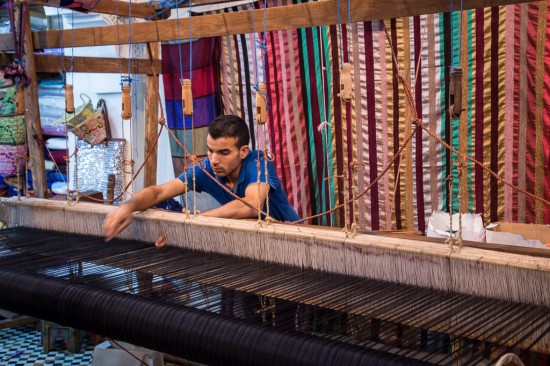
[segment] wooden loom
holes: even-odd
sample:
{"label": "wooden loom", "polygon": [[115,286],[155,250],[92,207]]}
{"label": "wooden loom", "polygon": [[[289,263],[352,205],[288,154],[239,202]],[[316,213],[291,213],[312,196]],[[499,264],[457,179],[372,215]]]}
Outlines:
{"label": "wooden loom", "polygon": [[[350,333],[355,335],[362,326],[357,318],[398,324],[413,333],[410,343],[416,344],[420,333],[436,331],[464,341],[487,343],[520,351],[525,349],[544,354],[550,354],[550,295],[544,290],[550,278],[550,256],[543,251],[510,250],[504,246],[495,248],[501,251],[466,246],[451,253],[446,243],[410,236],[391,237],[366,233],[351,237],[340,231],[299,225],[273,224],[264,228],[253,221],[234,220],[199,217],[186,219],[182,214],[160,211],[147,211],[135,215],[135,222],[122,233],[122,238],[153,243],[160,233],[165,235],[170,246],[252,260],[260,269],[235,273],[231,266],[215,269],[215,273],[223,273],[221,279],[213,275],[202,275],[201,285],[241,290],[279,301],[290,301],[345,313],[350,320]],[[118,243],[99,243],[93,260],[79,250],[82,241],[83,249],[90,240],[88,236],[101,236],[103,217],[115,207],[86,203],[70,206],[66,203],[36,199],[2,199],[2,218],[11,226],[51,230],[64,233],[62,237],[77,233],[88,237],[73,239],[73,244],[63,244],[60,251],[42,252],[33,245],[26,249],[17,248],[16,252],[22,255],[28,251],[38,256],[41,264],[50,255],[57,259],[55,263],[84,261],[102,264],[109,263],[109,247]],[[7,271],[4,264],[0,270],[1,306],[11,310],[16,306],[27,310],[30,314],[89,329],[184,357],[215,363],[211,358],[196,355],[196,351],[181,351],[173,342],[167,347],[126,332],[112,325],[96,328],[96,320],[86,322],[82,318],[89,308],[85,303],[97,296],[93,284],[87,289],[80,289],[79,301],[63,298],[56,301],[79,310],[77,315],[60,314],[62,308],[44,312],[40,298],[50,285],[62,292],[65,285],[42,278],[37,286],[27,272]],[[409,352],[405,363],[420,361],[444,365],[463,356],[465,364],[480,362],[479,355],[430,355],[417,350]],[[161,260],[155,259],[156,254],[149,252],[138,263],[134,262],[125,269],[138,272],[152,267],[151,274],[163,275],[172,252]],[[379,288],[388,289],[399,286],[392,294],[360,292],[371,287],[367,280],[383,281]],[[153,306],[148,299],[119,299],[128,306],[135,306],[138,319],[140,308]],[[195,279],[198,275],[182,269],[187,254],[182,254],[176,266],[186,280]],[[243,288],[230,283],[234,277],[250,276],[252,272],[254,277]],[[308,275],[325,280],[315,285],[312,294],[303,282]],[[88,317],[105,317],[116,324],[111,312],[103,312],[97,307]],[[31,288],[22,290],[26,295],[11,296],[26,280]],[[268,261],[287,266],[277,272],[269,269]],[[363,342],[355,343],[346,338],[354,346],[361,344],[361,353],[370,348]],[[326,281],[342,285],[325,291]],[[292,273],[292,267],[299,271],[295,280],[286,273]],[[195,329],[196,336],[204,336],[207,343],[212,340]],[[345,275],[344,280],[333,280],[331,276]],[[285,333],[281,337],[291,339],[294,332]],[[502,354],[490,352],[486,359]],[[479,319],[479,311],[490,311]],[[384,302],[387,297],[394,298],[393,302]],[[464,324],[476,324],[473,330]],[[183,325],[180,332],[190,331]],[[47,295],[43,301],[54,301]],[[145,245],[156,253],[152,245]],[[266,276],[272,281],[266,285]],[[114,290],[116,299],[121,295]],[[200,266],[198,273],[206,270]],[[163,313],[165,304],[159,307]],[[42,267],[40,273],[48,272]]]}
{"label": "wooden loom", "polygon": [[[550,296],[544,290],[549,279],[550,261],[547,256],[538,256],[543,252],[515,253],[468,247],[452,252],[444,244],[415,238],[391,237],[368,234],[360,234],[352,238],[332,229],[274,224],[267,227],[261,227],[255,222],[202,218],[185,219],[182,215],[162,212],[147,212],[136,215],[136,222],[120,236],[127,239],[154,242],[160,233],[167,234],[168,244],[204,251],[208,251],[334,273],[374,279],[454,293],[477,296],[533,305],[549,314]],[[74,207],[62,202],[27,199],[22,201],[12,200],[1,200],[5,213],[2,218],[12,226],[20,226],[97,236],[101,236],[101,225],[104,216],[112,207],[80,203]],[[268,30],[303,27],[336,23],[334,0],[314,3],[269,9],[268,18]],[[448,10],[449,2],[421,2],[412,6],[399,1],[392,6],[386,1],[351,1],[354,12],[352,21],[387,18]],[[198,37],[251,32],[250,12],[205,16],[194,19],[194,36]],[[137,42],[156,42],[175,39],[173,21],[159,21],[152,23],[135,24],[133,39]],[[550,340],[547,332],[550,325],[548,317],[543,316],[542,325],[519,341],[514,338],[503,345],[515,345],[519,348],[532,348],[538,352],[549,353]],[[112,26],[93,30],[93,37],[85,37],[76,31],[77,46],[81,46],[116,43]],[[42,32],[33,35],[34,48],[59,47],[59,32]],[[465,8],[516,3],[522,1],[465,1]],[[40,197],[41,181],[36,179],[35,186]],[[156,132],[156,115],[150,120]],[[61,36],[61,44],[72,38]],[[29,121],[39,119],[36,112]],[[427,321],[442,314],[432,314]],[[118,72],[118,64],[114,63],[114,72]],[[226,27],[219,27],[221,18]],[[285,22],[275,20],[284,16]],[[6,38],[3,46],[9,48]],[[184,31],[179,37],[187,37]],[[35,169],[41,169],[37,163]]]}

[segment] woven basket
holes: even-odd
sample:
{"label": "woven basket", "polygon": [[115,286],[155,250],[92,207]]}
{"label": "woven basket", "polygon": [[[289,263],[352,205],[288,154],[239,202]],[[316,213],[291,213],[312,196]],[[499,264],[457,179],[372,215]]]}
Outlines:
{"label": "woven basket", "polygon": [[81,94],[80,98],[81,97],[83,104],[77,107],[74,114],[68,114],[62,119],[57,121],[54,125],[55,126],[66,124],[70,130],[94,115],[94,108],[90,97],[85,94]]}
{"label": "woven basket", "polygon": [[16,90],[15,86],[10,86],[12,87],[8,87],[0,89],[0,116],[10,116],[15,114],[16,108]]}
{"label": "woven basket", "polygon": [[0,144],[20,144],[24,143],[25,139],[25,118],[22,116],[13,116],[9,117],[0,117]]}
{"label": "woven basket", "polygon": [[0,174],[7,175],[17,174],[18,172],[22,172],[25,166],[25,157],[27,149],[27,145],[0,145]]}

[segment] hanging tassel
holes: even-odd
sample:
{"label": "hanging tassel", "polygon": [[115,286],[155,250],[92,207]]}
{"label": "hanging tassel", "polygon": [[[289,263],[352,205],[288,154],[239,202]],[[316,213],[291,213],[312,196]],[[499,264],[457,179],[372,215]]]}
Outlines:
{"label": "hanging tassel", "polygon": [[452,69],[450,75],[449,93],[450,93],[449,97],[450,101],[449,106],[449,110],[452,117],[456,118],[460,117],[462,110],[462,68],[458,67]]}
{"label": "hanging tassel", "polygon": [[265,83],[258,83],[258,89],[256,92],[256,122],[260,125],[264,125],[267,121],[267,98],[266,100],[267,92],[267,88]]}
{"label": "hanging tassel", "polygon": [[16,115],[20,115],[25,113],[25,104],[24,89],[22,85],[19,85],[17,89],[16,100]]}
{"label": "hanging tassel", "polygon": [[65,95],[66,109],[66,113],[71,114],[75,112],[74,101],[73,86],[70,84],[66,84],[65,89]]}
{"label": "hanging tassel", "polygon": [[343,101],[347,102],[351,101],[352,97],[352,75],[351,77],[352,65],[349,63],[344,63],[340,72],[340,92],[339,96]]}
{"label": "hanging tassel", "polygon": [[122,86],[122,111],[121,115],[122,119],[130,119],[132,116],[131,95],[131,88],[129,84]]}
{"label": "hanging tassel", "polygon": [[191,80],[189,79],[184,79],[182,85],[182,95],[183,111],[185,116],[192,116],[193,114],[193,100],[191,84]]}

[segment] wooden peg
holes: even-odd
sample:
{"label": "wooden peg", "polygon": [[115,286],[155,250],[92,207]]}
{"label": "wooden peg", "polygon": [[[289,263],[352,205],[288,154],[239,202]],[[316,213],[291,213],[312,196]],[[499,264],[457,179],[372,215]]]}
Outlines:
{"label": "wooden peg", "polygon": [[25,104],[24,89],[22,85],[19,85],[17,90],[16,97],[16,115],[20,115],[25,113]]}
{"label": "wooden peg", "polygon": [[463,109],[462,108],[462,68],[458,67],[451,70],[450,76],[449,93],[449,110],[452,117],[456,118],[460,117],[460,115]]}
{"label": "wooden peg", "polygon": [[66,113],[71,114],[75,112],[74,101],[73,86],[70,84],[66,84],[65,89],[65,95],[66,109]]}
{"label": "wooden peg", "polygon": [[267,121],[267,98],[266,100],[267,92],[267,88],[265,83],[258,83],[258,89],[256,92],[256,122],[260,125],[264,125]]}
{"label": "wooden peg", "polygon": [[192,93],[191,80],[189,79],[184,79],[182,85],[182,95],[183,111],[185,116],[192,116],[193,114],[193,98]]}
{"label": "wooden peg", "polygon": [[352,69],[352,65],[349,63],[344,63],[340,71],[340,95],[339,93],[340,98],[346,102],[351,101],[352,97],[353,90],[352,85],[352,74],[351,76]]}
{"label": "wooden peg", "polygon": [[122,111],[121,115],[122,119],[130,119],[132,116],[131,95],[131,86],[129,85],[126,85],[122,86]]}

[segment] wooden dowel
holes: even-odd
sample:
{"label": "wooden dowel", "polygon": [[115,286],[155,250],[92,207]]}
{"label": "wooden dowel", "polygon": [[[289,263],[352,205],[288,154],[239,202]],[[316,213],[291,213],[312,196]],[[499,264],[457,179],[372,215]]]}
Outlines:
{"label": "wooden dowel", "polygon": [[347,102],[351,101],[352,95],[352,77],[351,73],[352,69],[352,65],[349,63],[343,63],[340,76],[340,95],[341,99]]}
{"label": "wooden dowel", "polygon": [[183,111],[185,116],[192,116],[193,114],[193,100],[191,84],[191,80],[189,79],[184,79],[182,85],[182,95]]}
{"label": "wooden dowel", "polygon": [[456,67],[451,71],[449,88],[450,90],[450,105],[449,110],[452,116],[452,117],[459,118],[462,111],[462,68]]}
{"label": "wooden dowel", "polygon": [[258,83],[258,89],[256,92],[256,122],[261,125],[267,123],[267,88],[265,83]]}
{"label": "wooden dowel", "polygon": [[66,84],[65,89],[66,114],[67,113],[71,114],[75,112],[74,102],[73,85],[69,84]]}
{"label": "wooden dowel", "polygon": [[124,119],[130,119],[132,116],[131,95],[131,87],[128,83],[128,85],[124,85],[122,88],[122,110],[121,117]]}

